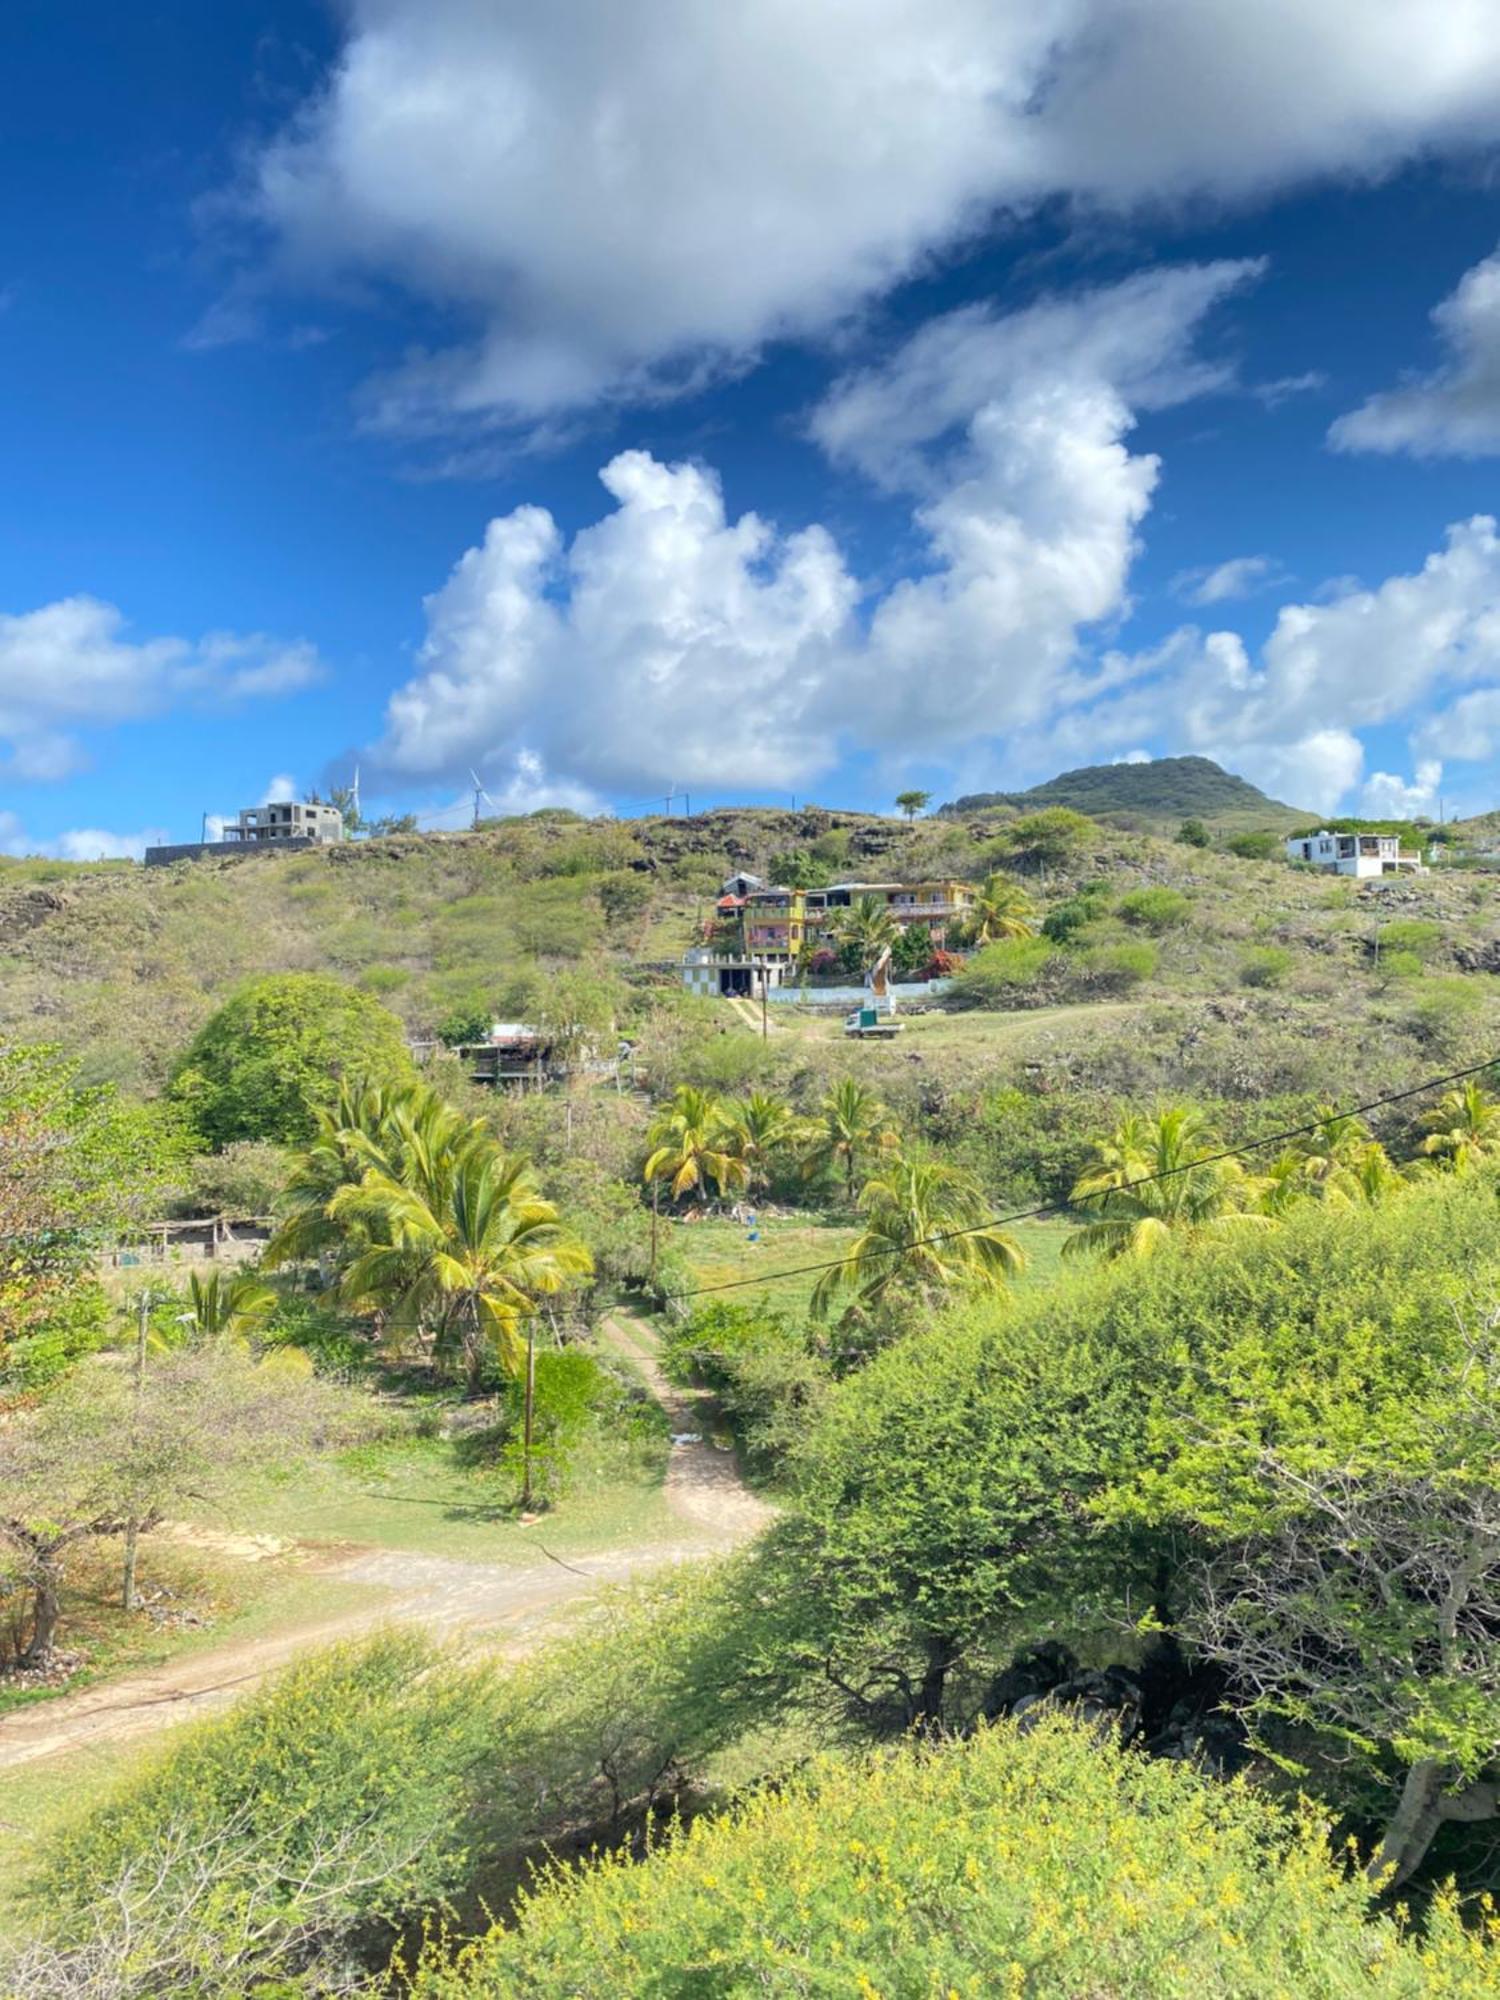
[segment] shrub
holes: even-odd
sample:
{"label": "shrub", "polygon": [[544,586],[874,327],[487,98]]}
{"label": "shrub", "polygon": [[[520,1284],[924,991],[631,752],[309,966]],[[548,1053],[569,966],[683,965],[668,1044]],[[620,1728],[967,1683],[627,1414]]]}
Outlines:
{"label": "shrub", "polygon": [[417,2000],[506,2000],[565,1993],[578,2000],[766,1994],[1028,1996],[1028,2000],[1076,2000],[1081,1994],[1216,2000],[1325,2000],[1334,1993],[1409,2000],[1436,1993],[1478,2000],[1500,1971],[1500,1926],[1482,1919],[1488,1938],[1467,1935],[1452,1900],[1444,1899],[1420,1940],[1389,1919],[1369,1921],[1366,1892],[1333,1855],[1311,1813],[1293,1818],[1250,1791],[1131,1753],[1059,1717],[1024,1733],[1002,1725],[967,1742],[846,1761],[822,1758],[800,1776],[676,1837],[642,1864],[611,1856],[575,1873],[556,1867],[522,1898],[514,1928],[495,1927],[455,1960],[432,1948],[412,1987]]}
{"label": "shrub", "polygon": [[1263,989],[1279,988],[1284,984],[1292,969],[1293,956],[1286,948],[1275,946],[1264,946],[1247,951],[1242,958],[1239,969],[1239,980],[1247,987]]}
{"label": "shrub", "polygon": [[1378,973],[1385,983],[1402,983],[1420,978],[1424,970],[1423,960],[1414,952],[1406,949],[1380,952],[1378,963]]}
{"label": "shrub", "polygon": [[374,963],[365,966],[359,975],[357,984],[365,991],[377,995],[397,992],[410,983],[411,973],[409,968],[392,964]]}
{"label": "shrub", "polygon": [[128,1995],[238,1993],[378,1920],[390,1921],[447,1893],[461,1880],[475,1775],[494,1737],[498,1705],[492,1677],[445,1661],[416,1637],[387,1637],[357,1649],[340,1648],[308,1658],[226,1716],[193,1727],[46,1846],[27,1898],[36,1928],[56,1953],[94,1971],[97,1978],[33,1990]]}
{"label": "shrub", "polygon": [[1122,919],[1133,926],[1160,934],[1187,922],[1191,908],[1189,899],[1180,892],[1165,886],[1145,887],[1129,892],[1120,899],[1116,909]]}
{"label": "shrub", "polygon": [[635,920],[645,913],[651,901],[652,892],[649,877],[631,870],[621,870],[601,876],[595,887],[607,921],[612,924],[622,924]]}
{"label": "shrub", "polygon": [[803,1332],[765,1305],[745,1306],[720,1301],[698,1308],[687,1322],[674,1327],[668,1334],[665,1351],[669,1367],[678,1380],[698,1378],[714,1390],[726,1414],[750,1451],[767,1460],[782,1455],[802,1430],[828,1388],[828,1369],[810,1350]]}
{"label": "shrub", "polygon": [[1379,926],[1377,941],[1379,953],[1384,958],[1388,952],[1399,952],[1412,954],[1425,964],[1437,953],[1443,942],[1443,928],[1438,922],[1413,919],[1401,919],[1387,922]]}
{"label": "shrub", "polygon": [[390,1082],[407,1080],[414,1074],[400,1021],[369,996],[322,974],[294,973],[262,977],[244,986],[208,1020],[186,1051],[172,1079],[172,1096],[187,1109],[206,1142],[216,1150],[238,1140],[263,1139],[295,1144],[312,1137],[315,1109],[333,1103],[343,1078]]}
{"label": "shrub", "polygon": [[1069,808],[1058,806],[1046,808],[1017,818],[1004,828],[993,845],[1005,856],[1035,866],[1060,866],[1076,856],[1100,831],[1093,820]]}
{"label": "shrub", "polygon": [[1050,910],[1042,925],[1042,934],[1058,944],[1070,944],[1087,925],[1103,917],[1108,912],[1110,893],[1106,883],[1091,883],[1083,886],[1079,891]]}
{"label": "shrub", "polygon": [[1277,834],[1267,831],[1258,831],[1233,836],[1227,843],[1228,852],[1240,858],[1263,861],[1275,859],[1284,853],[1284,842]]}
{"label": "shrub", "polygon": [[1129,992],[1155,975],[1158,961],[1157,948],[1147,939],[1138,939],[1112,943],[1102,942],[1085,947],[1074,959],[1073,974],[1079,986],[1090,993],[1104,995]]}
{"label": "shrub", "polygon": [[1456,977],[1427,979],[1412,1008],[1412,1025],[1426,1044],[1445,1059],[1456,1059],[1467,1050],[1485,1024],[1486,1016],[1485,996],[1472,978]]}
{"label": "shrub", "polygon": [[1200,849],[1208,849],[1212,843],[1212,837],[1207,827],[1201,819],[1190,818],[1183,821],[1178,830],[1176,838],[1179,843]]}
{"label": "shrub", "polygon": [[1016,1004],[1040,987],[1053,965],[1056,955],[1050,940],[1035,937],[1002,940],[977,952],[956,976],[946,998],[953,1006],[998,1008]]}

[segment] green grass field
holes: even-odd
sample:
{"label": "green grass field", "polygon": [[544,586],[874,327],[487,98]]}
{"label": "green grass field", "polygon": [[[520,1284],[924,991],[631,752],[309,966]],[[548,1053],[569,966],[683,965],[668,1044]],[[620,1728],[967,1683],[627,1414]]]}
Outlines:
{"label": "green grass field", "polygon": [[[720,1219],[677,1225],[670,1239],[671,1248],[689,1265],[695,1286],[736,1285],[736,1290],[705,1294],[747,1304],[763,1300],[779,1311],[797,1312],[805,1308],[816,1280],[816,1272],[798,1272],[802,1266],[819,1265],[842,1255],[858,1233],[855,1229],[767,1218],[760,1223],[760,1242],[749,1244],[746,1226]],[[1047,1286],[1059,1276],[1062,1242],[1073,1232],[1066,1222],[1047,1219],[1018,1225],[1015,1232],[1027,1256],[1027,1267],[1016,1285],[1019,1294]]]}

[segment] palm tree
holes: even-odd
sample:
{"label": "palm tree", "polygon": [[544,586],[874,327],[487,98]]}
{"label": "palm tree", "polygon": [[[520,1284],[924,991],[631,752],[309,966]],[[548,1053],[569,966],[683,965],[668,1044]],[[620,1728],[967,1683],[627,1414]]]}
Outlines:
{"label": "palm tree", "polygon": [[985,945],[1004,939],[1029,937],[1035,934],[1035,904],[1023,888],[999,871],[988,876],[977,891],[969,921],[970,936],[975,944]]}
{"label": "palm tree", "polygon": [[772,1093],[756,1091],[744,1099],[733,1101],[724,1111],[724,1124],[728,1145],[745,1169],[747,1187],[766,1187],[774,1159],[794,1144],[802,1128],[801,1122],[786,1102]]}
{"label": "palm tree", "polygon": [[809,1168],[827,1167],[842,1174],[848,1203],[854,1205],[857,1179],[866,1164],[899,1149],[890,1111],[874,1092],[854,1078],[845,1078],[831,1088],[821,1100],[818,1116],[809,1129]]}
{"label": "palm tree", "polygon": [[1423,1122],[1429,1129],[1419,1148],[1424,1156],[1451,1172],[1464,1173],[1500,1153],[1500,1102],[1493,1100],[1473,1078],[1444,1092],[1435,1107],[1425,1115]]}
{"label": "palm tree", "polygon": [[1087,1203],[1091,1217],[1064,1243],[1064,1255],[1092,1253],[1110,1257],[1148,1257],[1176,1234],[1221,1233],[1240,1226],[1270,1226],[1273,1217],[1246,1207],[1257,1191],[1236,1160],[1213,1159],[1219,1144],[1195,1107],[1177,1106],[1164,1109],[1151,1119],[1132,1113],[1111,1133],[1094,1140],[1095,1165],[1076,1182],[1071,1199],[1076,1204]]}
{"label": "palm tree", "polygon": [[285,1187],[276,1205],[281,1219],[262,1256],[267,1268],[315,1258],[348,1244],[348,1217],[335,1221],[330,1210],[335,1197],[345,1188],[357,1185],[372,1165],[399,1176],[401,1157],[413,1134],[432,1133],[445,1117],[456,1118],[435,1091],[420,1083],[393,1088],[344,1082],[334,1107],[316,1112],[316,1129],[312,1141],[294,1157]]}
{"label": "palm tree", "polygon": [[520,1326],[535,1312],[538,1299],[559,1292],[571,1279],[589,1275],[593,1264],[586,1246],[561,1223],[556,1207],[541,1194],[527,1163],[489,1140],[469,1141],[444,1171],[440,1201],[378,1169],[371,1169],[360,1186],[336,1197],[336,1210],[356,1214],[372,1239],[344,1277],[344,1296],[351,1306],[378,1305],[421,1336],[433,1328],[435,1357],[458,1361],[472,1394],[480,1386],[485,1359],[492,1354],[508,1372],[519,1374],[529,1354]]}
{"label": "palm tree", "polygon": [[1321,1186],[1337,1186],[1353,1167],[1372,1139],[1369,1129],[1358,1116],[1339,1112],[1334,1106],[1325,1103],[1317,1106],[1315,1114],[1319,1122],[1315,1130],[1301,1140],[1298,1149],[1307,1179]]}
{"label": "palm tree", "polygon": [[852,1291],[859,1306],[876,1306],[895,1283],[914,1290],[925,1304],[956,1287],[1002,1292],[1026,1261],[1014,1238],[984,1221],[985,1205],[980,1185],[966,1171],[931,1160],[897,1160],[885,1166],[868,1181],[858,1197],[866,1225],[841,1262],[822,1274],[812,1296],[812,1311],[821,1318],[841,1291]]}
{"label": "palm tree", "polygon": [[217,1270],[205,1278],[193,1272],[189,1281],[192,1323],[190,1331],[202,1339],[243,1346],[262,1329],[277,1303],[277,1294],[249,1271],[229,1276]]}
{"label": "palm tree", "polygon": [[878,962],[884,952],[892,948],[900,935],[901,927],[888,906],[874,895],[859,896],[846,910],[839,912],[832,927],[837,940],[857,956],[861,970],[867,972]]}
{"label": "palm tree", "polygon": [[744,1186],[748,1179],[748,1166],[735,1149],[733,1132],[720,1101],[712,1093],[690,1085],[678,1085],[669,1104],[658,1115],[647,1135],[653,1148],[643,1170],[644,1180],[655,1188],[665,1180],[674,1199],[695,1190],[705,1193],[711,1181],[722,1195],[732,1186]]}

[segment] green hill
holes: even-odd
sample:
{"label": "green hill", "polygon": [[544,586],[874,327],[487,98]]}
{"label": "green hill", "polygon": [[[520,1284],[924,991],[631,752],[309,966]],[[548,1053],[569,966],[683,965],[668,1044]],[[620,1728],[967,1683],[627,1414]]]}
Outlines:
{"label": "green hill", "polygon": [[1307,824],[1316,816],[1271,799],[1243,778],[1200,756],[1181,756],[1143,762],[1088,766],[1068,771],[1040,785],[1018,793],[982,793],[966,795],[941,810],[948,815],[965,815],[985,809],[1008,808],[1025,812],[1049,806],[1065,806],[1118,826],[1157,831],[1191,817],[1200,819],[1211,828],[1226,833],[1265,829],[1290,831]]}

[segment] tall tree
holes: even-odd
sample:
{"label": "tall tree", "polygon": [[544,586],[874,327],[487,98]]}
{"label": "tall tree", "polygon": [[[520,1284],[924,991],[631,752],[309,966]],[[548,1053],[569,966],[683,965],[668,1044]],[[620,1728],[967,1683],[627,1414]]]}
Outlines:
{"label": "tall tree", "polygon": [[1272,1218],[1247,1206],[1255,1192],[1238,1161],[1209,1158],[1219,1150],[1218,1141],[1194,1106],[1173,1106],[1149,1118],[1133,1113],[1111,1132],[1094,1140],[1095,1164],[1076,1181],[1071,1198],[1089,1217],[1064,1244],[1064,1254],[1148,1257],[1174,1235],[1270,1225]]}
{"label": "tall tree", "polygon": [[932,795],[927,790],[909,789],[897,795],[895,801],[897,807],[911,821],[928,806]]}
{"label": "tall tree", "polygon": [[554,1295],[593,1269],[587,1247],[562,1223],[555,1205],[542,1195],[525,1160],[504,1154],[493,1142],[471,1138],[441,1170],[433,1162],[423,1184],[399,1180],[377,1167],[335,1199],[334,1213],[356,1218],[369,1242],[345,1275],[343,1292],[350,1305],[374,1305],[390,1313],[393,1324],[431,1341],[436,1359],[455,1362],[472,1391],[478,1391],[488,1359],[515,1375],[527,1362],[523,1325],[544,1297]]}
{"label": "tall tree", "polygon": [[1014,1237],[985,1221],[986,1206],[980,1184],[966,1171],[933,1160],[892,1160],[869,1179],[858,1198],[866,1223],[841,1262],[822,1274],[812,1296],[813,1312],[822,1317],[840,1294],[851,1294],[862,1308],[876,1307],[893,1292],[911,1294],[927,1305],[954,1289],[1001,1292],[1024,1266],[1024,1255]]}
{"label": "tall tree", "polygon": [[748,1178],[748,1165],[736,1148],[734,1134],[720,1100],[711,1092],[689,1085],[678,1085],[669,1103],[659,1112],[648,1131],[648,1142],[652,1148],[642,1172],[647,1185],[658,1187],[665,1182],[674,1200],[691,1193],[707,1194],[711,1183],[722,1197],[731,1187],[744,1187]]}
{"label": "tall tree", "polygon": [[848,1076],[833,1086],[821,1099],[817,1116],[807,1130],[808,1164],[812,1170],[831,1169],[842,1178],[848,1203],[853,1206],[860,1174],[877,1160],[900,1149],[891,1111],[868,1086]]}
{"label": "tall tree", "polygon": [[746,1171],[746,1185],[752,1190],[766,1187],[776,1160],[791,1150],[802,1132],[802,1122],[785,1100],[769,1092],[753,1091],[746,1098],[733,1100],[725,1109],[724,1122],[729,1144]]}

